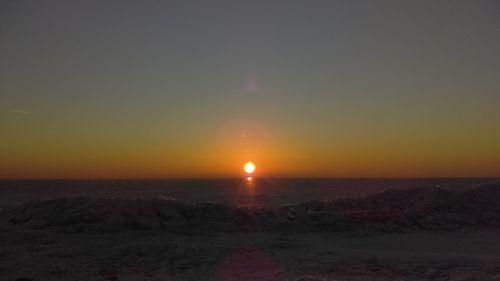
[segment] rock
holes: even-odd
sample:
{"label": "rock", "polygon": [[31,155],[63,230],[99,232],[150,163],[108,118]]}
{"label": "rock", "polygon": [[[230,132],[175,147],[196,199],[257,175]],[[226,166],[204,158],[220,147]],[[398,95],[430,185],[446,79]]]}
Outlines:
{"label": "rock", "polygon": [[168,205],[164,204],[158,204],[155,208],[156,216],[159,218],[164,229],[177,229],[182,227],[182,228],[187,226],[187,224],[186,220],[182,214],[177,210]]}
{"label": "rock", "polygon": [[184,230],[205,231],[312,231],[335,232],[355,231],[364,233],[403,232],[422,230],[441,231],[459,230],[468,227],[500,227],[500,187],[497,183],[463,191],[432,188],[424,188],[405,190],[387,190],[371,196],[356,198],[342,198],[331,201],[312,201],[292,206],[288,205],[273,209],[267,209],[256,207],[235,207],[214,203],[205,203],[191,204],[157,198],[122,199],[116,198],[103,199],[83,198],[60,199],[28,203],[5,211],[4,215],[9,218],[11,224],[19,227],[35,229],[56,228],[66,232],[101,231],[107,232],[140,229],[175,231]]}

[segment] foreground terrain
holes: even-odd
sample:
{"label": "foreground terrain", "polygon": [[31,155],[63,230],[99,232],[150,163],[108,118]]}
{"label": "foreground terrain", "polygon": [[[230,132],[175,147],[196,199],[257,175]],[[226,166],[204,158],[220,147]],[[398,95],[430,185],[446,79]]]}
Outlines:
{"label": "foreground terrain", "polygon": [[5,208],[0,212],[0,280],[248,280],[361,280],[452,280],[456,281],[489,280],[500,280],[500,187],[494,184],[463,191],[455,191],[436,189],[390,190],[358,199],[341,199],[325,202],[316,201],[270,209],[258,207],[234,207],[213,203],[190,204],[158,198],[71,198],[28,203],[20,206]]}

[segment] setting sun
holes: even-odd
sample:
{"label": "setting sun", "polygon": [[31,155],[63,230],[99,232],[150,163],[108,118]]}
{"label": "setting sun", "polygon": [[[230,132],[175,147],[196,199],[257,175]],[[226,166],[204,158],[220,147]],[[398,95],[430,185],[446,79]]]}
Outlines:
{"label": "setting sun", "polygon": [[252,174],[255,170],[256,167],[255,166],[252,162],[247,162],[244,166],[244,171],[248,174]]}

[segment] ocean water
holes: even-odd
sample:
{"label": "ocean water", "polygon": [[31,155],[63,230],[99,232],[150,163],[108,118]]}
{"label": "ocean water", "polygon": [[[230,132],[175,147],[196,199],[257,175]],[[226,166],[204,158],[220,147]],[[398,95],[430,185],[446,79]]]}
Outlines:
{"label": "ocean water", "polygon": [[430,178],[408,179],[326,179],[258,178],[250,180],[246,178],[239,179],[216,179],[142,180],[0,180],[0,206],[11,206],[33,201],[80,196],[97,197],[121,197],[132,198],[157,196],[190,202],[210,201],[237,206],[259,206],[274,207],[286,204],[293,204],[313,200],[330,200],[340,197],[351,197],[364,196],[380,192],[385,189],[403,189],[425,187],[434,187],[456,189],[473,188],[483,183],[498,182],[499,178]]}

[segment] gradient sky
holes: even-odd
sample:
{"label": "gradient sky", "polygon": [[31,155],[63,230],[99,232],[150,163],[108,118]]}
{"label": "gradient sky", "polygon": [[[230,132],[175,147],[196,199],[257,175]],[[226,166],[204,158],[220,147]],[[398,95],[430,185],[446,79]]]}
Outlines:
{"label": "gradient sky", "polygon": [[167,178],[241,176],[244,162],[255,161],[258,176],[331,177],[381,177],[500,176],[500,1],[335,1],[331,0],[241,1],[17,1],[0,1],[0,178]]}

